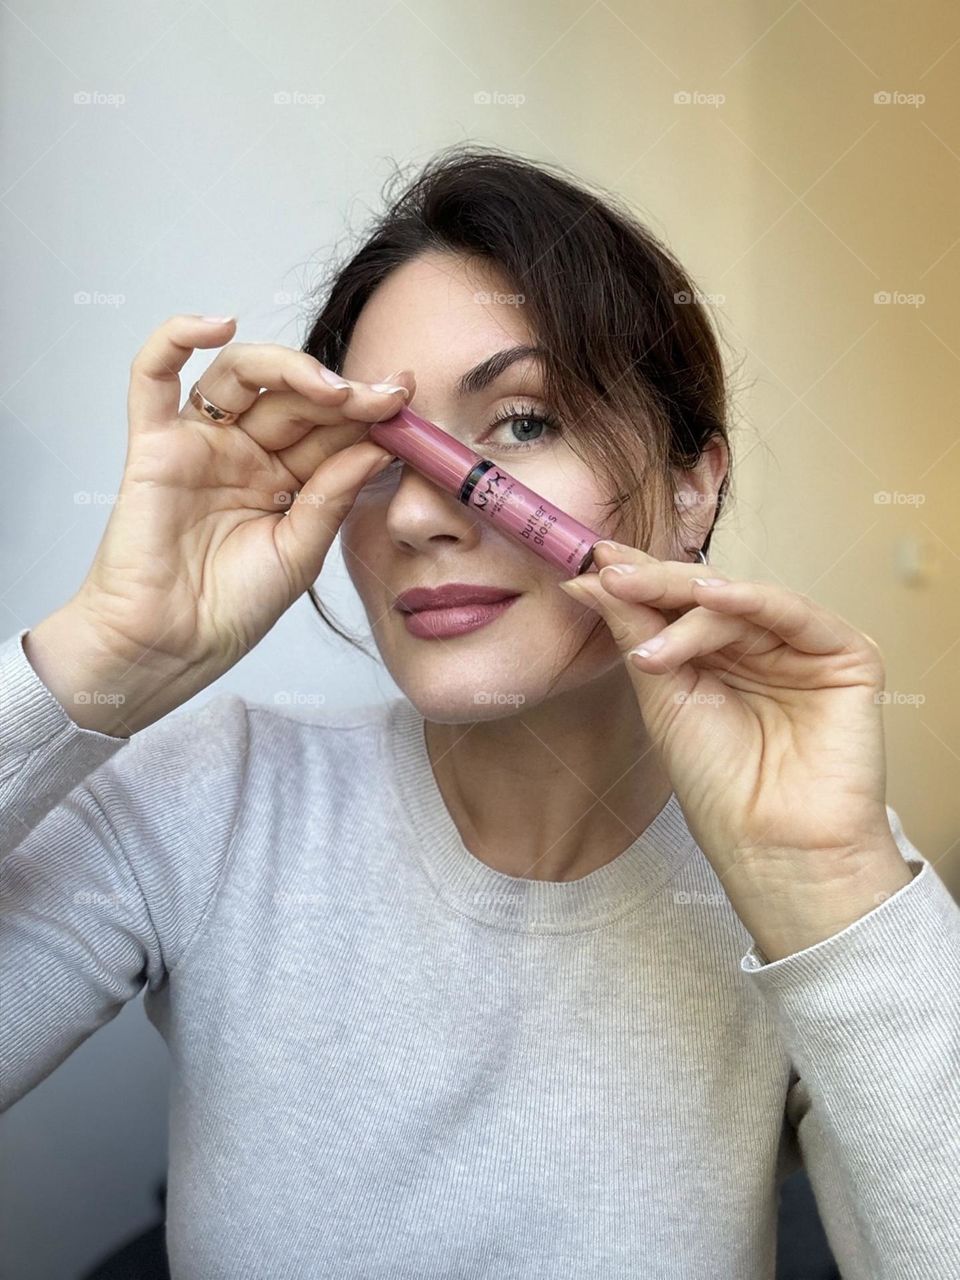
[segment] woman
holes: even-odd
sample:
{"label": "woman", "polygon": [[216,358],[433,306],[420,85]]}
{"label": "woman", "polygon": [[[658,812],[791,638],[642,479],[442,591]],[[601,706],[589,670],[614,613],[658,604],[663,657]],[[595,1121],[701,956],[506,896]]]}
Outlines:
{"label": "woman", "polygon": [[[625,211],[558,173],[492,149],[462,148],[437,157],[393,203],[333,284],[302,351],[232,342],[234,321],[176,315],[154,333],[131,366],[129,448],[120,497],[89,575],[71,602],[2,646],[6,1105],[23,1094],[140,990],[174,1060],[167,1232],[173,1276],[770,1277],[778,1183],[803,1160],[845,1278],[960,1275],[956,1235],[960,910],[886,805],[878,646],[839,617],[787,588],[726,578],[703,566],[729,474],[724,379],[716,340],[691,282],[665,249]],[[315,580],[337,532],[381,658],[405,696],[354,712],[306,716],[224,695],[179,716],[167,715],[238,661]],[[569,582],[365,436],[406,402],[604,535],[592,572]],[[182,407],[178,371],[198,348],[221,348]],[[437,608],[429,593],[449,583],[472,589],[474,604]]]}

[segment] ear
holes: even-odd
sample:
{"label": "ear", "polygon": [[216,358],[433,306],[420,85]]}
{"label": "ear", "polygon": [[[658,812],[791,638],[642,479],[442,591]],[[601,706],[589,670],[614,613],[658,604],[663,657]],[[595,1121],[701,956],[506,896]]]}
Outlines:
{"label": "ear", "polygon": [[702,544],[714,522],[718,493],[729,466],[729,452],[726,442],[719,436],[713,436],[706,446],[696,464],[691,468],[676,472],[675,506],[684,513],[684,540],[696,546]]}

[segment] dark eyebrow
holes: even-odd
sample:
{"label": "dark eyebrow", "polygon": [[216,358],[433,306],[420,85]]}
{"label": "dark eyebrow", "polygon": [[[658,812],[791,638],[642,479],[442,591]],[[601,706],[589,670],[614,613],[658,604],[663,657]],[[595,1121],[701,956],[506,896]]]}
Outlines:
{"label": "dark eyebrow", "polygon": [[518,345],[495,353],[469,370],[458,380],[455,390],[459,397],[478,393],[494,381],[516,362],[530,358],[542,359],[547,354],[543,349],[535,346]]}

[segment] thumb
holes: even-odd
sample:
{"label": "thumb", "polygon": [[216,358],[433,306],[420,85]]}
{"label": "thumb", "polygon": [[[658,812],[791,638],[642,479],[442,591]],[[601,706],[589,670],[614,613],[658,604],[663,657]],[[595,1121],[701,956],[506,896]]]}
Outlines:
{"label": "thumb", "polygon": [[302,592],[317,578],[336,536],[364,484],[393,461],[393,455],[366,438],[335,452],[323,461],[296,494],[286,513],[276,524],[275,538],[278,551],[289,579]]}

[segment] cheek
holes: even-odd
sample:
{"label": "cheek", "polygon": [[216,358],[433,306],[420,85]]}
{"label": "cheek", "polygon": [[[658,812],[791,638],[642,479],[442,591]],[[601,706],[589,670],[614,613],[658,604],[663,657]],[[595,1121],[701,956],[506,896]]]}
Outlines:
{"label": "cheek", "polygon": [[549,498],[551,502],[573,518],[602,534],[607,532],[609,506],[605,505],[606,495],[598,490],[596,478],[579,460],[572,461],[568,455],[559,464],[553,461],[538,468],[530,467],[527,475],[517,467],[515,475],[531,488]]}
{"label": "cheek", "polygon": [[385,544],[385,521],[386,503],[374,500],[373,495],[360,494],[340,527],[341,548],[348,574],[362,598],[366,597],[366,585],[376,581],[378,556],[382,555]]}

